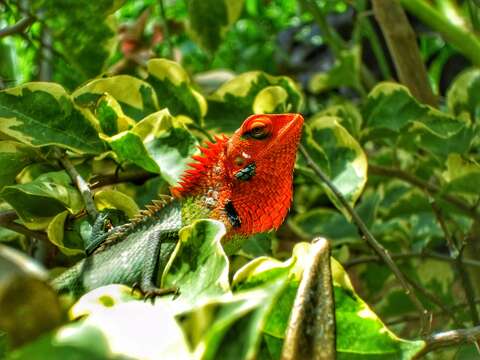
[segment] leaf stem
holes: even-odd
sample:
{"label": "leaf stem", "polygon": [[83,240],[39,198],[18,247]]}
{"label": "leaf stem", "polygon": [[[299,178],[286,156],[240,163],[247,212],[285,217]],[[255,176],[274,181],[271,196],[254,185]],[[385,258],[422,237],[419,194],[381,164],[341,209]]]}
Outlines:
{"label": "leaf stem", "polygon": [[167,46],[167,52],[168,52],[167,56],[169,59],[173,59],[173,48],[170,36],[169,26],[168,24],[168,20],[166,17],[164,5],[164,1],[162,0],[158,0],[159,4],[160,13],[163,23],[164,39]]}
{"label": "leaf stem", "polygon": [[334,194],[352,218],[352,219],[363,235],[365,240],[390,269],[394,274],[400,283],[406,293],[414,305],[422,316],[422,332],[427,328],[428,311],[420,301],[416,295],[410,283],[409,283],[404,275],[394,262],[388,252],[373,236],[366,225],[344,196],[316,164],[310,156],[302,144],[300,144],[299,149],[302,154],[305,158],[309,166]]}
{"label": "leaf stem", "polygon": [[[378,36],[374,29],[370,20],[368,17],[368,13],[363,8],[359,8],[358,18],[357,22],[360,29],[361,36],[367,38],[370,44],[373,54],[377,61],[378,66],[382,75],[384,79],[392,79],[392,75],[391,73],[389,64],[384,52]],[[358,6],[364,6],[361,2],[357,2]]]}
{"label": "leaf stem", "polygon": [[455,24],[450,21],[426,1],[422,0],[401,0],[401,4],[411,13],[435,31],[438,31],[444,38],[448,42],[472,62],[475,66],[480,66],[480,41],[474,33],[460,26]]}

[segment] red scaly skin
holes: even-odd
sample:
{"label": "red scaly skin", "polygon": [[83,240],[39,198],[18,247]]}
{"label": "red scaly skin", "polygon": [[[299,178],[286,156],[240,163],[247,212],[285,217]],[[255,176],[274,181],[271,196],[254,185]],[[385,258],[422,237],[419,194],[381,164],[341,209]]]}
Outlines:
{"label": "red scaly skin", "polygon": [[230,138],[225,137],[217,138],[215,143],[207,143],[205,147],[200,148],[203,156],[193,156],[195,162],[189,165],[193,168],[186,171],[177,187],[172,189],[173,195],[178,198],[197,197],[211,212],[209,217],[223,221],[226,226],[228,237],[235,234],[249,235],[279,228],[286,216],[292,200],[292,178],[297,149],[301,134],[303,118],[300,114],[263,114],[249,116]]}

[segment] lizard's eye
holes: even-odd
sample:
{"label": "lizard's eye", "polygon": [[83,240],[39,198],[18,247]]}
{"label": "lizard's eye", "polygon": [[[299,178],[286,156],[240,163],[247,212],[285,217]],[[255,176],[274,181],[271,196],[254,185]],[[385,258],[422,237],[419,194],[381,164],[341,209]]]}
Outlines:
{"label": "lizard's eye", "polygon": [[248,126],[246,130],[243,135],[245,137],[249,137],[260,140],[266,138],[271,135],[272,124],[270,119],[266,118],[261,118],[251,122]]}

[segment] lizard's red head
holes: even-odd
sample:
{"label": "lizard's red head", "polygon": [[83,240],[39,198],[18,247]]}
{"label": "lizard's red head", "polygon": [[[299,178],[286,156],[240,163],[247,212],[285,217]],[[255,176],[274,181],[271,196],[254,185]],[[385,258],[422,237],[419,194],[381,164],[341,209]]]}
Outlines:
{"label": "lizard's red head", "polygon": [[284,220],[290,206],[292,197],[292,178],[297,149],[301,134],[303,118],[300,114],[263,114],[249,116],[231,138],[218,138],[215,144],[211,143],[201,150],[205,157],[194,157],[197,162],[190,165],[195,169],[187,171],[178,187],[173,189],[174,195],[180,197],[200,195],[205,198],[206,206],[212,206],[212,215],[226,223],[230,234],[252,234],[278,228]]}

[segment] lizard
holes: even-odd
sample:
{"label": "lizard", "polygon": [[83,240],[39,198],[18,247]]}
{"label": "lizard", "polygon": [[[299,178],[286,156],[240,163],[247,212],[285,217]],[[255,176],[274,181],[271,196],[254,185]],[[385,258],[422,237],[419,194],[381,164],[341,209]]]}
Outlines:
{"label": "lizard", "polygon": [[179,230],[197,219],[216,219],[225,225],[226,233],[221,242],[227,254],[232,254],[247,236],[279,228],[286,216],[292,201],[293,171],[304,118],[299,114],[256,114],[248,117],[231,137],[221,136],[199,148],[201,154],[192,156],[192,161],[176,186],[171,189],[172,197],[155,200],[129,222],[111,229],[97,241],[90,241],[87,247],[87,256],[53,280],[52,285],[60,293],[70,293],[75,297],[101,286],[111,284],[122,284],[138,288],[146,297],[153,297],[163,293],[156,283],[177,243]]}

